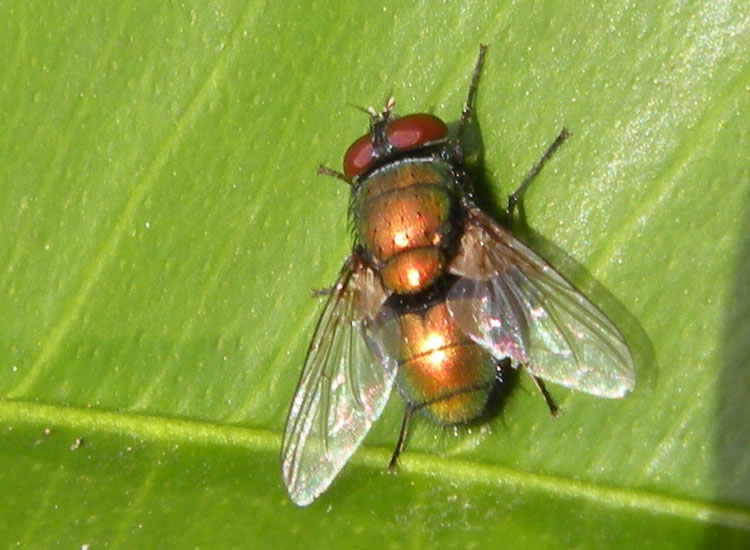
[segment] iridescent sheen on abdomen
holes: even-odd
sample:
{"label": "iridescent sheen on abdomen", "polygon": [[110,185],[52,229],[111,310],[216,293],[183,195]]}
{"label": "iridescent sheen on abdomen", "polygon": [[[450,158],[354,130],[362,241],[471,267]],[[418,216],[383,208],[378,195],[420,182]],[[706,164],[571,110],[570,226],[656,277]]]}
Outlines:
{"label": "iridescent sheen on abdomen", "polygon": [[398,318],[403,337],[400,350],[397,384],[401,393],[406,401],[424,411],[435,420],[443,424],[456,424],[475,419],[481,415],[485,407],[496,377],[496,362],[491,355],[461,332],[449,313],[445,301],[440,301],[416,313],[405,313]]}

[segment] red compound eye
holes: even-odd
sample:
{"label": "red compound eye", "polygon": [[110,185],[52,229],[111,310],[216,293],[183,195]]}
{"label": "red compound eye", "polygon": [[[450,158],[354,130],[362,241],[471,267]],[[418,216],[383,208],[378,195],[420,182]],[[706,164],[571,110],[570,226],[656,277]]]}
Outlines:
{"label": "red compound eye", "polygon": [[394,147],[400,149],[407,149],[417,147],[429,142],[437,141],[446,137],[448,132],[446,124],[440,119],[432,115],[426,114],[412,114],[397,119],[390,123],[386,131],[386,136],[389,143]]}
{"label": "red compound eye", "polygon": [[[432,142],[444,139],[448,133],[447,125],[440,119],[430,114],[412,114],[396,119],[390,123],[386,130],[386,139],[393,148],[404,150],[414,148]],[[343,163],[344,174],[348,179],[353,179],[365,170],[371,164],[373,151],[370,132],[360,137],[349,147],[344,156]]]}
{"label": "red compound eye", "polygon": [[372,151],[371,136],[369,132],[357,139],[347,150],[344,156],[343,163],[344,174],[347,178],[352,179],[361,173],[370,163],[372,159]]}

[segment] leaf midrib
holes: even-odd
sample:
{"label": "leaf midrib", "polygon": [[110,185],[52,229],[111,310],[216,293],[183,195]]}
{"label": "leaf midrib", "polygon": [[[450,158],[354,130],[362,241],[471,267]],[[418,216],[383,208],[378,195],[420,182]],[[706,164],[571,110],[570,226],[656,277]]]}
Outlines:
{"label": "leaf midrib", "polygon": [[[665,495],[640,489],[610,486],[558,476],[528,472],[505,466],[472,461],[465,458],[443,457],[417,452],[410,452],[402,458],[400,467],[404,472],[432,478],[443,478],[454,483],[476,483],[491,486],[502,486],[537,491],[561,498],[584,500],[616,509],[631,509],[746,530],[750,530],[750,510],[745,508]],[[257,452],[277,453],[281,443],[281,435],[275,431],[164,417],[69,407],[19,401],[0,401],[0,423],[34,423],[66,427],[79,432],[96,431],[133,436],[137,434],[139,438],[174,443],[209,444],[243,448]],[[354,463],[380,469],[386,463],[391,453],[390,449],[362,446],[353,459]]]}

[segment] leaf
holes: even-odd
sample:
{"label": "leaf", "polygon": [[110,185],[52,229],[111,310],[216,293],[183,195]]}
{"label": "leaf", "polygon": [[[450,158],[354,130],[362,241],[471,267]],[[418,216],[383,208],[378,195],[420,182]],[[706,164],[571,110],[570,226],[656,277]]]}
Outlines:
{"label": "leaf", "polygon": [[[749,442],[750,266],[747,90],[750,85],[748,15],[741,2],[593,5],[474,2],[470,4],[263,3],[227,1],[208,4],[110,3],[3,3],[0,7],[0,166],[0,434],[1,545],[8,547],[221,548],[357,546],[362,548],[515,546],[680,548],[747,546],[750,541]],[[319,162],[336,168],[347,145],[366,130],[366,118],[350,105],[379,105],[392,91],[400,113],[429,110],[448,120],[458,119],[479,42],[491,44],[477,100],[488,186],[481,194],[494,212],[564,125],[573,135],[526,192],[519,234],[604,308],[632,346],[639,371],[635,393],[612,402],[550,387],[564,414],[553,423],[531,385],[520,379],[500,415],[484,426],[452,432],[416,421],[397,477],[382,474],[399,429],[398,397],[331,489],[309,508],[295,509],[281,490],[277,455],[285,414],[318,310],[309,290],[330,284],[347,252],[347,188],[314,175]]]}

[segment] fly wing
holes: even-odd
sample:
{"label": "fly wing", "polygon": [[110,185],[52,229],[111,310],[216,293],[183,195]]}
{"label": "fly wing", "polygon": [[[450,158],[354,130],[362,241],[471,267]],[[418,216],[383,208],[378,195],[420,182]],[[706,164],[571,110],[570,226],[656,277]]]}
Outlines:
{"label": "fly wing", "polygon": [[343,267],[336,284],[328,298],[312,338],[286,423],[281,452],[282,477],[289,495],[296,504],[303,506],[310,503],[327,488],[363,440],[373,423],[381,414],[390,394],[397,368],[396,360],[391,357],[385,343],[389,329],[396,326],[388,320],[390,310],[381,307],[386,295],[375,274],[353,254]]}
{"label": "fly wing", "polygon": [[448,298],[449,310],[460,327],[475,341],[491,352],[496,359],[510,358],[514,364],[521,364],[533,375],[577,390],[603,397],[617,398],[634,388],[635,380],[634,364],[628,348],[621,335],[605,315],[533,251],[478,209],[472,209],[455,259],[449,270],[461,277],[450,291]]}

